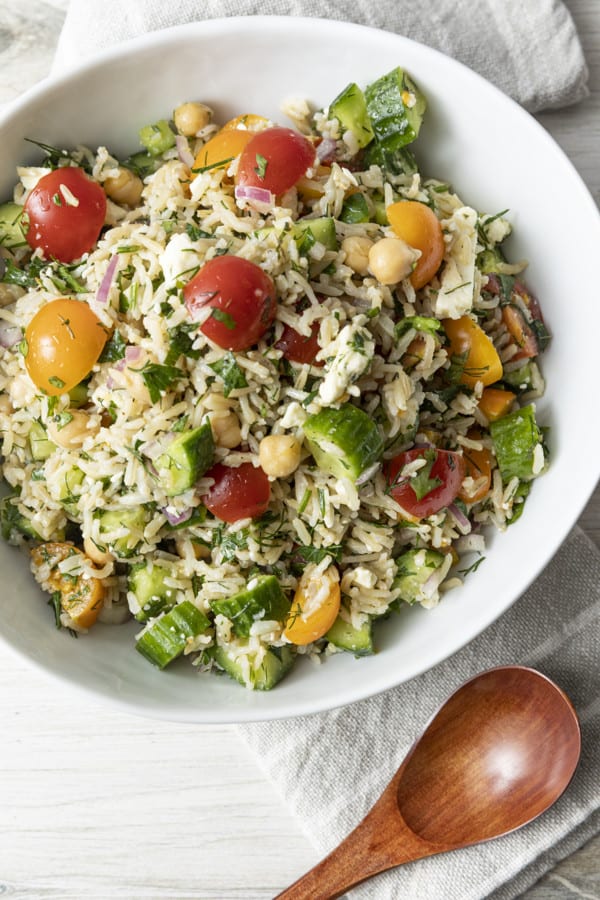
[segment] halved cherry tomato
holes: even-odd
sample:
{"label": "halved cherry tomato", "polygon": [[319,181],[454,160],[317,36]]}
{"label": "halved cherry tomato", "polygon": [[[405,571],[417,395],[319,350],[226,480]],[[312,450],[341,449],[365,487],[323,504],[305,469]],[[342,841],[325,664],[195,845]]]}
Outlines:
{"label": "halved cherry tomato", "polygon": [[241,186],[259,187],[278,195],[293,187],[315,162],[315,149],[312,143],[299,133],[289,128],[273,127],[255,134],[242,152],[238,166],[236,181]]}
{"label": "halved cherry tomato", "polygon": [[[442,450],[435,448],[417,448],[401,453],[386,464],[385,471],[389,492],[395,501],[411,516],[418,519],[427,517],[450,505],[458,496],[465,473],[465,464],[462,456],[455,452]],[[407,464],[419,458],[426,459],[426,467],[420,470],[425,476],[419,476],[419,497],[410,483],[417,484],[411,477],[402,479],[401,472]],[[431,489],[421,493],[431,484]]]}
{"label": "halved cherry tomato", "polygon": [[510,391],[496,388],[485,388],[479,401],[478,406],[480,410],[490,422],[498,419],[505,415],[510,409],[513,403],[516,398],[516,394]]}
{"label": "halved cherry tomato", "polygon": [[285,638],[297,645],[306,645],[320,638],[331,628],[339,613],[341,598],[339,575],[335,566],[331,566],[323,573],[315,574],[315,565],[307,567],[301,578],[292,603],[284,631]]}
{"label": "halved cherry tomato", "polygon": [[51,172],[41,178],[31,192],[24,205],[25,219],[28,224],[26,239],[32,249],[41,248],[46,258],[53,257],[62,262],[69,263],[90,251],[98,239],[106,214],[106,196],[101,186],[92,181],[79,167],[62,167]]}
{"label": "halved cherry tomato", "polygon": [[412,247],[421,251],[421,255],[410,277],[411,283],[416,290],[429,283],[438,270],[444,256],[445,246],[440,221],[431,209],[418,201],[403,200],[390,205],[386,209],[389,222],[394,232]]}
{"label": "halved cherry tomato", "polygon": [[539,354],[539,349],[537,339],[533,330],[526,320],[521,310],[515,305],[510,304],[502,307],[502,318],[505,325],[513,338],[519,349],[511,358],[511,361],[516,361],[521,359],[532,358]]}
{"label": "halved cherry tomato", "polygon": [[215,483],[202,499],[205,506],[218,518],[231,524],[241,519],[259,517],[267,510],[270,499],[270,486],[268,478],[262,468],[253,466],[252,463],[244,463],[238,467],[231,467],[218,463],[206,473],[206,477],[213,478]]}
{"label": "halved cherry tomato", "polygon": [[[470,494],[462,485],[458,495],[459,499],[468,504],[476,503],[485,497],[491,486],[492,474],[492,455],[487,448],[477,450],[464,447],[463,456],[465,464],[465,477],[470,477],[475,481],[481,480],[481,484]],[[481,434],[474,429],[468,432],[468,437],[474,440],[480,440]]]}
{"label": "halved cherry tomato", "polygon": [[48,542],[39,545],[30,552],[34,569],[50,569],[50,573],[45,580],[50,591],[60,593],[60,607],[68,613],[75,624],[82,628],[89,628],[95,623],[102,608],[105,592],[104,583],[98,578],[85,577],[82,573],[76,575],[60,572],[59,563],[70,557],[77,556],[82,564],[90,561],[83,552],[68,542]]}
{"label": "halved cherry tomato", "polygon": [[208,261],[184,288],[184,300],[192,318],[199,318],[202,311],[209,307],[212,311],[199,328],[211,340],[224,349],[239,351],[247,349],[257,343],[273,322],[276,312],[275,288],[271,278],[252,262],[233,255],[224,255]]}
{"label": "halved cherry tomato", "polygon": [[478,381],[486,385],[492,384],[500,379],[503,373],[503,367],[497,352],[490,338],[470,316],[464,316],[457,319],[447,319],[442,322],[450,343],[449,356],[461,359],[462,372],[459,379],[460,383],[473,387]]}
{"label": "halved cherry tomato", "polygon": [[321,361],[316,361],[316,356],[321,349],[318,340],[319,331],[320,327],[318,321],[312,324],[311,337],[304,336],[289,326],[285,324],[281,338],[276,342],[275,347],[283,352],[284,358],[290,361],[305,364],[309,364],[320,367],[325,364]]}
{"label": "halved cherry tomato", "polygon": [[51,396],[64,394],[84,379],[97,361],[108,338],[107,330],[84,301],[62,298],[45,303],[33,317],[25,332],[26,351],[25,363],[29,376],[36,386]]}
{"label": "halved cherry tomato", "polygon": [[240,114],[223,125],[221,131],[232,130],[243,130],[252,133],[265,129],[268,125],[268,120],[264,117],[260,115],[249,113],[244,114]]}
{"label": "halved cherry tomato", "polygon": [[193,166],[194,170],[208,167],[216,171],[223,168],[227,168],[234,158],[240,155],[253,136],[253,132],[233,128],[229,129],[223,128],[201,148],[196,157]]}

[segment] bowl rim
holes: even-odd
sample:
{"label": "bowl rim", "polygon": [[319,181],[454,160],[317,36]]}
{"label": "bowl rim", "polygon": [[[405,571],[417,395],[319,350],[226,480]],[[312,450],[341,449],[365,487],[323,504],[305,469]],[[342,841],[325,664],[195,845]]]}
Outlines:
{"label": "bowl rim", "polygon": [[[542,553],[536,554],[536,564],[521,582],[519,590],[509,603],[475,627],[466,623],[460,637],[441,647],[430,648],[426,662],[416,671],[398,680],[391,670],[365,681],[358,678],[342,696],[325,696],[318,700],[298,700],[291,711],[283,712],[276,707],[250,707],[227,712],[227,708],[216,708],[207,713],[197,709],[190,715],[166,712],[161,705],[141,705],[118,694],[76,682],[65,672],[54,669],[14,645],[4,631],[0,629],[0,641],[14,653],[54,679],[87,696],[133,714],[165,720],[215,724],[276,720],[323,712],[369,698],[422,674],[456,653],[498,620],[539,575],[555,554],[576,522],[600,478],[600,457],[595,472],[569,501],[568,513],[555,528]],[[11,119],[34,102],[87,74],[102,70],[113,61],[124,59],[140,51],[176,44],[181,39],[227,34],[250,35],[260,32],[279,34],[290,27],[289,16],[236,16],[176,25],[143,34],[102,50],[82,62],[57,70],[6,105],[0,112],[0,128],[9,127]],[[431,47],[399,34],[364,25],[334,19],[293,16],[299,27],[334,31],[338,40],[345,33],[356,35],[367,32],[387,43],[416,48],[425,60],[432,59],[439,65],[462,70],[508,109],[530,129],[535,129],[548,150],[571,175],[573,187],[578,189],[577,201],[586,209],[591,221],[595,219],[598,240],[600,243],[600,212],[591,194],[571,160],[544,127],[528,112],[499,88],[463,63]]]}

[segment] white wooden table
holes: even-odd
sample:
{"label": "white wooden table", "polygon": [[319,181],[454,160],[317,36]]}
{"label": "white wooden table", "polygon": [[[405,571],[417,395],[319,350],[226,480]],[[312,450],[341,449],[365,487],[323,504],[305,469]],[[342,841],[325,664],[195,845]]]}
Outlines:
{"label": "white wooden table", "polygon": [[[0,647],[0,894],[16,898],[55,898],[59,900],[198,898],[225,900],[267,900],[316,861],[316,854],[231,727],[172,725],[130,717],[91,703],[57,685]],[[9,100],[43,76],[48,69],[67,0],[0,0],[0,102]],[[539,116],[542,123],[561,144],[582,175],[596,199],[600,200],[600,0],[568,0],[581,32],[591,71],[592,97],[577,108]],[[530,900],[577,897],[600,900],[600,837],[559,866],[524,896]],[[600,494],[597,490],[579,522],[600,547]]]}

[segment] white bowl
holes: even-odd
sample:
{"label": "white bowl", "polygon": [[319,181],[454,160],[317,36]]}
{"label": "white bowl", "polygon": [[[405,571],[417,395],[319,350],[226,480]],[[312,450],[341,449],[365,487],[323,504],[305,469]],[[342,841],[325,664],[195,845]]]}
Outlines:
{"label": "white bowl", "polygon": [[548,562],[576,520],[600,475],[600,419],[591,406],[597,383],[597,255],[600,244],[600,217],[593,201],[573,167],[547,133],[515,103],[469,69],[431,49],[395,35],[348,24],[319,20],[270,17],[215,20],[151,34],[98,56],[95,61],[33,89],[0,116],[0,198],[10,196],[16,165],[40,158],[24,136],[59,146],[106,144],[119,155],[137,150],[137,129],[168,114],[180,102],[198,97],[216,109],[218,121],[249,110],[282,121],[279,103],[290,95],[306,97],[318,106],[328,103],[350,80],[363,85],[398,65],[405,67],[426,94],[430,105],[416,150],[423,171],[452,183],[464,201],[490,214],[508,208],[516,231],[509,247],[512,259],[529,258],[528,282],[538,296],[554,338],[543,359],[548,394],[538,405],[540,423],[550,426],[551,468],[534,486],[522,518],[505,533],[491,535],[486,562],[434,610],[410,609],[377,630],[378,654],[358,660],[343,653],[316,667],[303,659],[276,689],[267,693],[249,692],[227,678],[199,677],[190,666],[179,664],[164,672],[156,671],[133,648],[135,625],[98,627],[77,642],[53,628],[50,613],[30,574],[26,557],[2,543],[0,561],[3,583],[0,632],[7,643],[51,674],[135,713],[167,719],[200,722],[236,722],[280,718],[324,710],[372,695],[422,673],[463,646],[506,610]]}

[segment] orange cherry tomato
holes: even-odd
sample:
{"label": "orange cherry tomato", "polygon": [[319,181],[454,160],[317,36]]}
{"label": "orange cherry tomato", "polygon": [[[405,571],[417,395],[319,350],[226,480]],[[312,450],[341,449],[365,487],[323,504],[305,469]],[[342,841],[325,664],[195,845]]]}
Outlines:
{"label": "orange cherry tomato", "polygon": [[534,332],[519,308],[513,305],[507,305],[502,308],[502,318],[506,327],[514,339],[519,348],[518,352],[510,359],[513,361],[536,357],[539,353],[538,343]]}
{"label": "orange cherry tomato", "polygon": [[516,398],[516,394],[510,391],[496,388],[485,388],[478,404],[480,410],[490,422],[499,419],[508,413],[513,403]]}
{"label": "orange cherry tomato", "polygon": [[70,390],[87,376],[98,359],[108,338],[107,330],[85,301],[62,298],[51,301],[40,308],[27,327],[25,334],[26,348],[25,365],[31,379],[37,387],[52,396],[60,395]]}
{"label": "orange cherry tomato", "polygon": [[464,316],[458,319],[447,319],[442,322],[450,343],[449,356],[461,358],[461,363],[463,367],[459,382],[473,388],[478,381],[486,385],[492,384],[500,379],[503,373],[503,367],[497,352],[491,340],[476,322],[468,316]]}
{"label": "orange cherry tomato", "polygon": [[386,209],[389,222],[394,232],[408,244],[412,247],[421,251],[421,255],[410,277],[411,283],[416,290],[429,283],[440,267],[445,251],[445,245],[440,221],[432,210],[424,204],[417,201],[402,200],[390,205]]}
{"label": "orange cherry tomato", "polygon": [[240,155],[253,136],[253,132],[233,128],[229,129],[224,128],[215,135],[201,148],[196,157],[193,166],[194,170],[209,167],[215,170],[227,168],[233,159]]}
{"label": "orange cherry tomato", "polygon": [[268,120],[262,116],[256,114],[249,113],[242,114],[230,120],[222,127],[221,131],[240,129],[248,131],[253,133],[264,129],[269,126]]}
{"label": "orange cherry tomato", "polygon": [[[477,450],[465,447],[462,452],[465,465],[465,477],[471,477],[475,482],[482,481],[474,491],[468,493],[463,484],[458,494],[459,499],[468,504],[476,503],[485,497],[489,491],[492,479],[492,456],[488,448]],[[480,433],[474,429],[468,433],[468,437],[474,440],[480,439]]]}
{"label": "orange cherry tomato", "polygon": [[38,569],[50,565],[50,573],[47,579],[48,589],[59,592],[61,607],[80,628],[90,628],[96,621],[103,604],[105,589],[102,581],[97,578],[87,578],[82,575],[62,574],[58,567],[63,560],[77,555],[83,563],[89,560],[83,552],[69,542],[50,542],[39,545],[31,551],[33,565]]}
{"label": "orange cherry tomato", "polygon": [[299,646],[306,645],[322,637],[331,627],[338,616],[341,600],[338,570],[332,565],[323,573],[315,575],[315,565],[307,567],[302,575],[291,606],[284,632],[284,636],[291,642]]}

